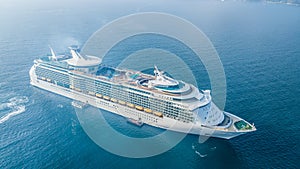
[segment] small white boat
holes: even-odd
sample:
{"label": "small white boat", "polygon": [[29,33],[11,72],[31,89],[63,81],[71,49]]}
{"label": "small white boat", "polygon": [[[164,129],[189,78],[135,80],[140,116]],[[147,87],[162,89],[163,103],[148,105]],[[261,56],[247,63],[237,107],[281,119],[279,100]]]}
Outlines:
{"label": "small white boat", "polygon": [[78,108],[82,109],[87,106],[87,104],[82,102],[76,101],[72,101],[71,104],[72,106]]}
{"label": "small white boat", "polygon": [[139,127],[140,127],[144,124],[141,120],[141,119],[136,120],[136,119],[131,118],[127,118],[127,122],[135,125]]}

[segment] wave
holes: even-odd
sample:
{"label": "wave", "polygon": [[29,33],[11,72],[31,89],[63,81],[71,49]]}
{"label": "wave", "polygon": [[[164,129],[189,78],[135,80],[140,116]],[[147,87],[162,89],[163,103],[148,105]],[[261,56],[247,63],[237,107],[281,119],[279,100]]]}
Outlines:
{"label": "wave", "polygon": [[8,120],[12,117],[22,113],[25,112],[26,109],[24,105],[17,107],[16,110],[15,110],[0,118],[0,124],[1,124]]}
{"label": "wave", "polygon": [[4,111],[11,110],[8,114],[5,115],[0,118],[0,124],[1,124],[8,120],[12,117],[22,113],[25,112],[26,109],[25,104],[29,102],[29,101],[28,97],[24,96],[17,96],[9,99],[8,102],[0,104],[0,111],[6,110]]}
{"label": "wave", "polygon": [[8,103],[4,103],[0,104],[0,111],[9,109],[10,107]]}
{"label": "wave", "polygon": [[25,96],[17,96],[12,98],[11,97],[8,101],[8,102],[5,103],[1,103],[0,106],[0,111],[3,110],[9,109],[11,108],[15,108],[23,104],[24,104],[28,103],[29,99]]}
{"label": "wave", "polygon": [[72,126],[71,131],[73,135],[76,135],[77,134],[77,130],[78,122],[74,119],[72,117],[71,121],[72,119],[71,124]]}
{"label": "wave", "polygon": [[209,154],[201,154],[198,150],[197,152],[196,147],[194,143],[192,145],[192,149],[196,151],[194,152],[201,157],[205,157]]}
{"label": "wave", "polygon": [[62,108],[65,107],[61,104],[58,104],[57,106],[58,108]]}
{"label": "wave", "polygon": [[209,154],[202,154],[196,150],[195,153],[199,155],[201,157],[205,157]]}
{"label": "wave", "polygon": [[209,149],[212,151],[216,150],[216,148],[218,147],[213,147]]}
{"label": "wave", "polygon": [[24,96],[18,96],[14,97],[10,99],[9,100],[9,104],[10,102],[13,106],[16,105],[28,103],[29,100],[28,97]]}

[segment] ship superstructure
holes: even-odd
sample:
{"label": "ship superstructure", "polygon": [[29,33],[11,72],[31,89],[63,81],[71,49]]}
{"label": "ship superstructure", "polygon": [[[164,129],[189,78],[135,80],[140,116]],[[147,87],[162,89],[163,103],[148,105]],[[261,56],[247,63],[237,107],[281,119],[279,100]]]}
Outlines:
{"label": "ship superstructure", "polygon": [[166,75],[154,65],[154,75],[146,74],[138,71],[123,69],[119,69],[102,65],[100,58],[93,56],[83,56],[78,52],[77,48],[70,48],[70,54],[56,56],[51,48],[52,55],[50,56],[35,60],[30,72],[31,84],[35,86],[64,96],[123,116],[129,119],[134,119],[142,123],[161,128],[181,132],[229,139],[242,134],[256,130],[254,126],[242,119],[232,114],[220,110],[212,101],[210,90],[200,90],[191,84],[176,80]]}

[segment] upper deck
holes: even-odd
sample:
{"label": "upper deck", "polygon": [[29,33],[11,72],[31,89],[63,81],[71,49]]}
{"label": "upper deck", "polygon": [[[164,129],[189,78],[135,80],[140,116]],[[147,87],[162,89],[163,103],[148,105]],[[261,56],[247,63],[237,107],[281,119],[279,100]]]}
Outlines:
{"label": "upper deck", "polygon": [[[53,67],[59,67],[66,70],[68,73],[83,76],[97,80],[99,80],[115,85],[120,85],[128,88],[135,89],[135,91],[141,91],[141,93],[149,95],[154,97],[158,97],[174,101],[178,103],[187,107],[191,110],[198,108],[207,104],[211,101],[211,95],[199,90],[196,87],[190,84],[180,81],[174,79],[165,75],[155,66],[154,75],[146,74],[139,71],[130,70],[126,69],[119,69],[111,67],[101,65],[97,59],[96,64],[91,64],[91,66],[86,65],[84,68],[81,64],[69,64],[71,59],[79,56],[73,56],[78,53],[71,52],[72,55],[63,55],[55,56],[55,59],[51,56],[41,59],[36,60],[37,62],[52,66]],[[89,56],[83,57],[81,56],[82,59],[87,59],[92,58]],[[90,70],[90,67],[96,68],[96,70]]]}

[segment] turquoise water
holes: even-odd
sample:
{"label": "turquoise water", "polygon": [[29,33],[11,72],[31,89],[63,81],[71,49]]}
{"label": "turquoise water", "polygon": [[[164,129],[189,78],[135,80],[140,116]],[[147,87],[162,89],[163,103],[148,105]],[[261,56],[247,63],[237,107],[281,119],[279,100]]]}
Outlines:
{"label": "turquoise water", "polygon": [[[300,65],[300,12],[299,7],[280,4],[252,3],[241,2],[191,1],[187,2],[175,1],[171,3],[155,1],[151,2],[133,1],[123,1],[117,6],[113,2],[75,3],[66,2],[48,4],[43,2],[35,2],[30,5],[9,1],[0,6],[0,141],[0,168],[133,168],[299,168],[300,146],[299,124],[300,116],[299,110],[300,100]],[[257,131],[231,140],[210,139],[203,144],[198,144],[198,137],[190,135],[174,148],[158,156],[142,159],[130,159],[110,154],[93,143],[81,128],[70,100],[30,86],[28,72],[34,59],[49,53],[48,45],[52,46],[57,52],[64,52],[67,46],[74,45],[82,45],[95,31],[106,23],[121,16],[139,11],[152,11],[165,12],[180,16],[190,21],[201,29],[210,39],[218,52],[225,69],[227,85],[227,97],[225,110],[233,113],[255,124]],[[105,116],[114,127],[121,132],[139,136],[148,136],[160,130],[145,126],[139,128],[127,124],[123,118],[105,112]],[[206,70],[198,63],[194,63],[193,59],[186,59],[190,65],[200,65],[200,69],[194,70],[197,75],[197,81],[200,88],[210,88]],[[106,60],[107,64],[115,64],[115,58]]]}

